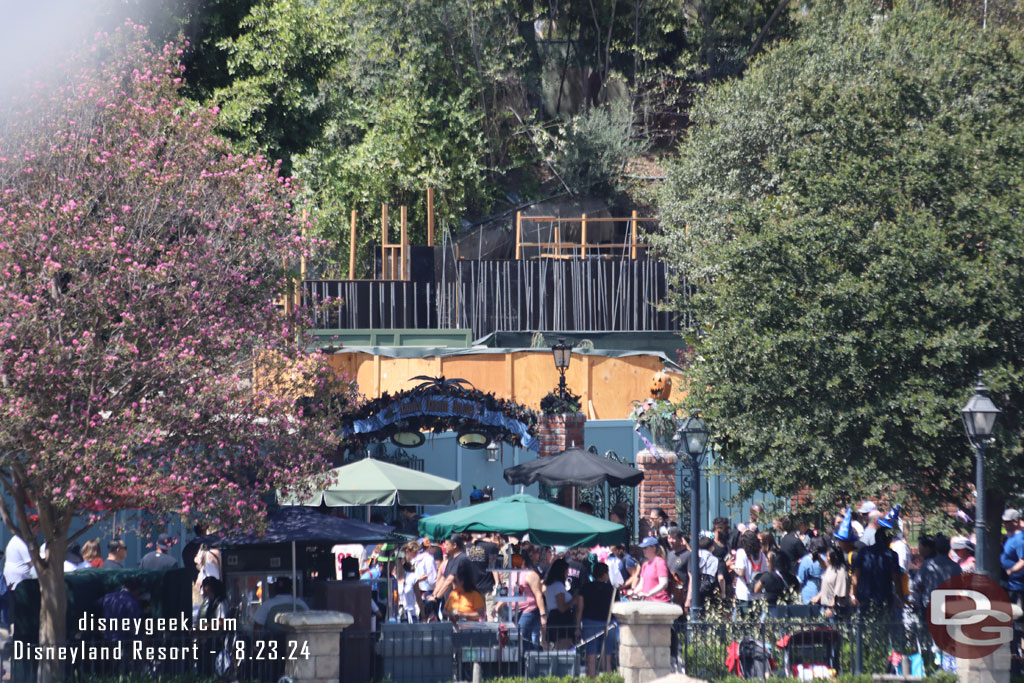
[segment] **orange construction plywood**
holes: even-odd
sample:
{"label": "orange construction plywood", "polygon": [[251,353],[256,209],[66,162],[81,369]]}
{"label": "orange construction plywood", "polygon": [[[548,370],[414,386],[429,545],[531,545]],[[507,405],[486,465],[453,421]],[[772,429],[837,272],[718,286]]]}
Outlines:
{"label": "orange construction plywood", "polygon": [[[410,389],[418,383],[413,377],[420,375],[465,379],[481,390],[538,409],[544,395],[557,388],[560,379],[550,351],[520,351],[420,358],[392,358],[360,352],[339,352],[329,356],[330,366],[356,380],[360,392],[368,398],[376,398],[386,391],[390,393]],[[623,419],[627,417],[634,401],[649,397],[652,376],[665,368],[660,357],[642,355],[611,357],[573,353],[566,375],[567,387],[582,398],[582,410],[592,419]],[[683,399],[682,377],[672,372],[673,385],[670,401]]]}

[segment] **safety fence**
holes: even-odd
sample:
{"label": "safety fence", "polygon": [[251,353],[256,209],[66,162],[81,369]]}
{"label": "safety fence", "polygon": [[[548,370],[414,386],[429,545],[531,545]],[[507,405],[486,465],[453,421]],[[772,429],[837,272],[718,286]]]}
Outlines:
{"label": "safety fence", "polygon": [[736,674],[748,678],[780,677],[811,678],[830,678],[840,674],[858,674],[881,675],[896,673],[919,676],[953,668],[955,662],[947,655],[937,658],[931,649],[932,642],[926,630],[914,616],[894,614],[891,619],[866,618],[857,614],[847,619],[826,619],[800,620],[771,618],[676,623],[673,638],[678,663],[689,676],[711,681]]}
{"label": "safety fence", "polygon": [[[540,649],[528,640],[521,638],[516,624],[494,623],[462,623],[456,629],[449,621],[424,624],[389,624],[380,632],[360,633],[345,631],[340,636],[340,670],[342,683],[387,680],[393,683],[433,683],[456,680],[485,680],[503,677],[583,676],[586,672],[586,645],[578,645],[560,649]],[[611,652],[613,663],[617,652]]]}

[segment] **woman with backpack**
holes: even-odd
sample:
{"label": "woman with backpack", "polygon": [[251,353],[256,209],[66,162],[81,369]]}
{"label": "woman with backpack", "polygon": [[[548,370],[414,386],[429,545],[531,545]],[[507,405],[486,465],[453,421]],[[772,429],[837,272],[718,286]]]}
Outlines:
{"label": "woman with backpack", "polygon": [[735,593],[736,607],[740,616],[745,615],[751,606],[755,577],[769,569],[768,558],[762,550],[761,540],[756,531],[745,531],[739,538],[733,569],[735,573]]}

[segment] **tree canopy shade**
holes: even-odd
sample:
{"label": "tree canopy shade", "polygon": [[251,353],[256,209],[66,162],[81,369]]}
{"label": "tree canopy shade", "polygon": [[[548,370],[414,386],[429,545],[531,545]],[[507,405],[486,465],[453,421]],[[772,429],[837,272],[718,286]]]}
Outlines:
{"label": "tree canopy shade", "polygon": [[[295,261],[304,248],[291,187],[264,158],[237,155],[214,132],[216,112],[190,109],[179,99],[180,73],[173,47],[153,55],[133,27],[83,46],[51,78],[32,83],[3,101],[0,118],[0,370],[0,483],[7,498],[0,500],[0,515],[8,528],[28,542],[43,594],[40,643],[63,643],[65,601],[62,565],[73,517],[83,511],[125,506],[202,519],[219,528],[253,527],[276,488],[300,486],[326,467],[319,455],[337,443],[324,410],[298,414],[291,401],[253,384],[254,363],[270,386],[300,353],[298,318],[280,315],[272,301],[283,289],[282,259]],[[322,396],[335,390],[331,377],[313,370],[305,377]],[[29,522],[30,505],[37,511],[49,558],[44,560]]]}
{"label": "tree canopy shade", "polygon": [[879,13],[875,2],[817,3],[793,40],[759,58],[744,78],[707,89],[696,106],[696,125],[659,199],[666,235],[657,242],[669,261],[699,284],[692,304],[701,324],[692,374],[692,402],[703,410],[744,492],[763,489],[785,497],[811,486],[822,505],[887,489],[890,499],[930,504],[965,501],[973,463],[958,417],[980,368],[1002,413],[995,449],[989,450],[993,510],[1023,475],[1020,405],[1024,405],[1022,301],[1024,294],[1024,48],[1019,35],[977,28],[932,7],[899,2],[891,11]]}

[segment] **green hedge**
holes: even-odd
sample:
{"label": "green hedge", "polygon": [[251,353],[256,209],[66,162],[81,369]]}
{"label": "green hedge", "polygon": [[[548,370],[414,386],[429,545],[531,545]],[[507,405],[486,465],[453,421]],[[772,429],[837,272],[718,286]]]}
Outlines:
{"label": "green hedge", "polygon": [[[830,680],[836,683],[875,683],[875,679],[871,675],[865,674],[860,675],[844,674]],[[958,683],[958,677],[950,673],[938,673],[926,677],[921,680],[925,683]],[[730,676],[725,678],[715,679],[715,683],[738,683],[749,680],[734,676]]]}
{"label": "green hedge", "polygon": [[[585,676],[576,677],[568,676],[564,677],[548,676],[536,678],[530,678],[528,683],[573,683],[585,681],[589,683],[623,683],[623,677],[617,673],[603,673],[594,678],[588,678]],[[526,679],[522,677],[501,677],[503,678],[487,679],[486,683],[526,683]]]}

